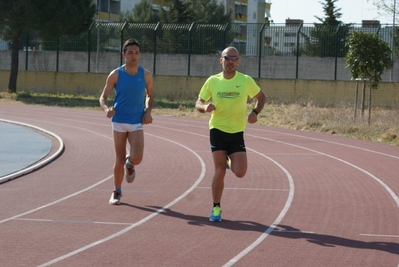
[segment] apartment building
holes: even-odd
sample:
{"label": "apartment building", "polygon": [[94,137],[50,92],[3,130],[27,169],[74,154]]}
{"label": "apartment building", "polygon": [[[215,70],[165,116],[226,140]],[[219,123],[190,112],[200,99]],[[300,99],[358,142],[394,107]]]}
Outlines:
{"label": "apartment building", "polygon": [[[97,7],[97,11],[96,20],[105,21],[119,21],[120,14],[121,10],[121,4],[122,0],[93,0],[93,2],[96,6]],[[133,2],[131,1],[125,0],[125,2]]]}

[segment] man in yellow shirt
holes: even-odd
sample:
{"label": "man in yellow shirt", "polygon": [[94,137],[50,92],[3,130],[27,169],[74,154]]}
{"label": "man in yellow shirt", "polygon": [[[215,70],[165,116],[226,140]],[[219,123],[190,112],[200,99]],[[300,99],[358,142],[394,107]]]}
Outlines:
{"label": "man in yellow shirt", "polygon": [[[200,113],[212,112],[209,123],[210,133],[210,142],[215,168],[215,172],[212,181],[212,187],[213,207],[209,221],[221,221],[221,207],[220,203],[224,186],[224,179],[226,172],[226,158],[228,167],[238,178],[242,178],[246,174],[247,168],[247,157],[244,139],[244,131],[246,126],[246,122],[253,123],[257,122],[257,116],[264,106],[266,99],[264,94],[255,82],[252,77],[236,71],[239,60],[239,54],[237,49],[233,47],[227,47],[223,51],[219,60],[222,67],[222,72],[209,77],[202,87],[196,104],[196,108]],[[249,115],[246,114],[248,97],[255,100],[255,104],[253,109]]]}

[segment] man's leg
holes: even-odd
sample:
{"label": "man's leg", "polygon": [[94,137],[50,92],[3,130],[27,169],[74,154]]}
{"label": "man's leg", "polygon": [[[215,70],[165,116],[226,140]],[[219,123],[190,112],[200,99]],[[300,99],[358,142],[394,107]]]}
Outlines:
{"label": "man's leg", "polygon": [[128,133],[113,131],[114,139],[115,153],[116,159],[115,157],[114,172],[114,184],[115,188],[121,188],[122,183],[124,175],[124,166],[126,159],[126,142],[128,135]]}
{"label": "man's leg", "polygon": [[137,131],[129,132],[128,135],[128,141],[130,145],[129,162],[133,165],[137,165],[141,163],[143,157],[144,147],[144,135],[143,130],[135,130]]}
{"label": "man's leg", "polygon": [[224,187],[224,179],[226,172],[226,151],[219,150],[212,153],[214,162],[215,170],[215,172],[212,181],[212,192],[213,202],[216,203],[220,203]]}
{"label": "man's leg", "polygon": [[237,152],[233,153],[230,155],[229,156],[231,160],[231,164],[230,168],[232,172],[237,176],[235,177],[241,178],[245,176],[247,169],[247,156],[246,152],[242,152],[244,151],[240,152]]}

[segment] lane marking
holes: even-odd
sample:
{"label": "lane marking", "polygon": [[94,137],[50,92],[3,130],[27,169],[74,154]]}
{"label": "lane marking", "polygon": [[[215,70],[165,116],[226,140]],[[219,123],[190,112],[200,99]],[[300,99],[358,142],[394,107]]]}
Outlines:
{"label": "lane marking", "polygon": [[34,171],[48,164],[60,156],[63,152],[65,147],[64,148],[64,143],[62,139],[57,135],[56,134],[39,127],[32,125],[20,122],[2,119],[0,119],[0,121],[8,123],[13,124],[19,125],[34,129],[38,131],[42,132],[53,137],[57,140],[59,144],[59,148],[54,154],[43,160],[40,160],[36,163],[28,167],[23,169],[1,177],[0,180],[0,184],[11,180],[16,178]]}
{"label": "lane marking", "polygon": [[[346,147],[352,148],[357,150],[361,150],[385,156],[390,157],[397,159],[399,159],[399,156],[396,156],[373,150],[355,146],[337,142],[311,137],[304,136],[300,135],[276,131],[264,129],[260,129],[255,127],[251,127],[251,125],[248,125],[246,130],[251,130],[255,131],[266,132],[274,134],[289,136],[297,137],[299,138],[318,141],[326,143],[329,143]],[[190,127],[206,128],[208,127],[207,125],[203,126],[186,124],[187,123],[168,122],[168,125],[174,123],[172,124]],[[245,135],[249,135],[246,133],[249,131],[246,131]],[[382,143],[376,143],[379,144],[384,144]],[[265,126],[263,127],[267,127],[269,126]],[[371,143],[375,143],[377,142],[373,142]],[[290,129],[285,129],[288,130]],[[344,138],[346,137],[341,137]]]}
{"label": "lane marking", "polygon": [[279,143],[284,144],[295,147],[314,152],[314,153],[318,154],[334,159],[350,166],[364,173],[369,176],[376,181],[387,191],[394,201],[396,204],[398,208],[399,206],[399,199],[398,197],[392,189],[380,179],[369,172],[349,162],[336,157],[328,154],[311,149],[302,146],[296,145],[289,143],[272,139],[258,136],[254,135],[248,135],[250,136]]}
{"label": "lane marking", "polygon": [[264,157],[268,159],[281,169],[285,173],[288,180],[289,186],[289,193],[285,204],[283,208],[278,216],[269,228],[263,233],[251,244],[230,260],[222,266],[226,267],[234,265],[235,263],[246,255],[258,245],[272,232],[273,232],[280,223],[288,211],[292,204],[293,198],[295,191],[295,187],[293,179],[290,173],[281,165],[278,162],[267,156],[247,147],[247,149]]}
{"label": "lane marking", "polygon": [[113,178],[113,175],[111,175],[106,178],[84,189],[54,201],[47,204],[28,211],[14,216],[8,218],[0,221],[0,224],[7,222],[32,213],[43,209],[48,207],[59,203],[63,201],[71,198],[75,196],[85,192],[95,187],[112,178]]}
{"label": "lane marking", "polygon": [[108,236],[102,239],[98,240],[80,248],[70,252],[52,260],[38,266],[42,267],[48,266],[61,261],[74,255],[115,238],[122,235],[148,221],[154,217],[160,214],[170,207],[172,206],[185,197],[194,190],[203,179],[206,171],[205,164],[201,157],[194,151],[188,147],[174,141],[147,133],[148,135],[170,142],[178,145],[188,150],[196,156],[199,160],[201,164],[201,173],[196,181],[191,187],[178,197],[168,204],[140,220],[136,222],[116,233]]}
{"label": "lane marking", "polygon": [[[288,189],[281,189],[265,188],[239,188],[225,187],[224,190],[240,190],[257,191],[278,191],[287,192],[290,190]],[[211,189],[211,187],[197,187],[197,189]]]}
{"label": "lane marking", "polygon": [[27,221],[44,222],[63,223],[85,224],[95,224],[114,225],[130,225],[133,223],[126,223],[108,222],[103,222],[89,221],[71,220],[63,220],[45,219],[36,219],[22,218],[18,218],[15,220]]}
{"label": "lane marking", "polygon": [[364,236],[377,237],[384,237],[395,238],[399,238],[399,235],[389,235],[373,234],[360,234],[360,236]]}
{"label": "lane marking", "polygon": [[275,230],[272,232],[286,233],[290,233],[305,234],[315,234],[315,232],[308,231],[292,230]]}
{"label": "lane marking", "polygon": [[[370,152],[375,153],[392,157],[397,158],[399,158],[391,155],[378,152],[366,149],[361,148],[348,145],[338,143],[330,141],[322,140],[314,138],[305,137],[296,135],[288,134],[285,135],[297,136],[302,138],[306,138],[310,139],[319,140],[325,142],[332,143],[344,146],[346,146],[358,149],[364,150]],[[280,141],[272,140],[274,139],[269,139],[275,142],[279,142]],[[323,153],[315,151],[317,152],[315,153],[323,154]],[[353,165],[352,166],[356,168],[358,166]],[[325,154],[324,155],[328,156],[330,155]],[[352,165],[347,162],[346,163],[350,165]],[[268,232],[266,230],[264,234]],[[311,151],[313,150],[307,149]],[[331,156],[333,159],[334,157]],[[273,226],[272,224],[271,228]],[[286,133],[281,133],[284,134]],[[285,142],[280,142],[283,143]],[[288,144],[291,145],[293,144]],[[299,147],[301,146],[296,146]],[[276,227],[275,225],[274,228]],[[168,129],[170,129],[169,127]],[[192,132],[191,134],[193,134]],[[306,149],[305,147],[304,149]],[[399,267],[399,265],[397,266]]]}

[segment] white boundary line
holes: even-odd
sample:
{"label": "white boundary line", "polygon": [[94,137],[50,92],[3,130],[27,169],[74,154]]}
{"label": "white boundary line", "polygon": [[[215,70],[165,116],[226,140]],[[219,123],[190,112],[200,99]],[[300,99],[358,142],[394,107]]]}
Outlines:
{"label": "white boundary line", "polygon": [[[74,255],[110,240],[124,234],[129,231],[146,222],[158,215],[188,195],[192,191],[196,188],[198,184],[202,181],[205,175],[205,164],[201,157],[197,153],[191,149],[183,145],[171,140],[153,135],[147,134],[148,135],[165,140],[183,147],[193,153],[199,160],[201,164],[201,173],[196,182],[187,190],[181,195],[168,204],[154,212],[148,216],[134,223],[120,231],[114,234],[94,242],[75,250],[61,256],[38,266],[42,267],[51,265],[61,261]],[[84,191],[89,190],[85,189]]]}
{"label": "white boundary line", "polygon": [[0,119],[0,122],[2,122],[19,125],[38,130],[52,136],[58,140],[60,148],[52,155],[46,159],[42,161],[40,161],[35,164],[21,170],[2,177],[0,179],[0,184],[11,180],[26,174],[34,171],[44,166],[52,161],[61,155],[64,150],[64,144],[62,139],[57,135],[42,128],[27,124],[15,121]]}
{"label": "white boundary line", "polygon": [[273,139],[262,137],[254,135],[247,135],[250,136],[255,137],[261,139],[267,140],[279,143],[284,144],[302,149],[313,152],[317,154],[325,156],[334,159],[350,166],[364,173],[369,176],[380,184],[387,191],[394,201],[396,204],[398,208],[399,206],[399,199],[398,197],[392,189],[385,183],[382,180],[375,176],[371,173],[361,168],[360,167],[349,162],[331,155],[311,149],[301,146],[288,143],[282,141],[278,141]]}
{"label": "white boundary line", "polygon": [[295,190],[294,181],[290,173],[281,165],[277,162],[271,158],[264,155],[252,149],[247,148],[247,149],[264,157],[270,160],[276,165],[285,173],[289,183],[289,193],[285,205],[276,219],[269,228],[256,239],[253,243],[248,246],[238,254],[227,262],[223,267],[233,266],[236,262],[246,255],[264,240],[278,225],[282,220],[290,208],[292,203]]}

